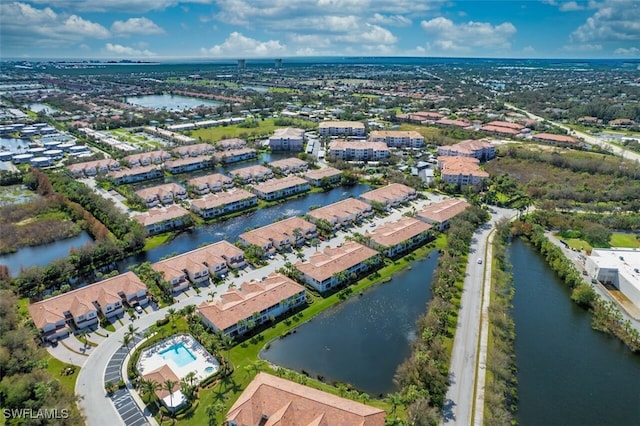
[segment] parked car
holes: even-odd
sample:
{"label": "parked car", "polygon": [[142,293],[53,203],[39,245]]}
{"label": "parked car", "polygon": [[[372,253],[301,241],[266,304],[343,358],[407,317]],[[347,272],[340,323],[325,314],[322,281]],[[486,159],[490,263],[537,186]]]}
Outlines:
{"label": "parked car", "polygon": [[136,305],[135,307],[135,311],[139,314],[142,314],[143,312],[143,310],[140,305]]}

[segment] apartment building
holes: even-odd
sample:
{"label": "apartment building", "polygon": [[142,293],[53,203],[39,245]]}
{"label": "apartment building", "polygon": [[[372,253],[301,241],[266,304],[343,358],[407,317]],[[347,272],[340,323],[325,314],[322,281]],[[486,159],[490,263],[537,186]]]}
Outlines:
{"label": "apartment building", "polygon": [[172,204],[176,201],[180,200],[184,200],[188,198],[187,192],[185,188],[175,183],[168,183],[166,184],[146,188],[136,191],[136,194],[144,200],[148,208],[154,207],[159,204],[166,205]]}
{"label": "apartment building", "polygon": [[352,121],[324,121],[319,124],[319,129],[318,131],[320,136],[341,136],[364,137],[366,136],[366,132],[364,123]]}
{"label": "apartment building", "polygon": [[161,165],[149,165],[147,166],[140,166],[128,169],[124,169],[115,171],[109,171],[107,174],[108,178],[116,185],[139,182],[147,180],[151,180],[160,178],[165,176]]}
{"label": "apartment building", "polygon": [[249,183],[253,181],[264,181],[270,179],[274,177],[273,171],[269,168],[262,165],[256,165],[252,166],[236,169],[230,172],[231,175],[240,179],[244,183]]}
{"label": "apartment building", "polygon": [[380,161],[390,157],[390,151],[385,142],[350,141],[337,139],[329,143],[329,147],[328,156],[348,161]]}
{"label": "apartment building", "polygon": [[192,157],[204,156],[209,155],[215,151],[215,149],[213,145],[205,143],[186,145],[178,147],[172,150],[172,152],[181,158]]}
{"label": "apartment building", "polygon": [[370,204],[360,200],[352,198],[348,198],[338,202],[312,210],[307,213],[309,220],[314,223],[319,220],[325,220],[334,225],[335,229],[345,227],[357,222],[367,217],[373,216],[373,209]]}
{"label": "apartment building", "polygon": [[148,166],[154,164],[161,164],[165,161],[171,159],[171,154],[163,150],[158,150],[154,151],[146,152],[130,155],[123,158],[129,168],[132,168],[142,166]]}
{"label": "apartment building", "polygon": [[297,152],[302,151],[304,143],[304,130],[297,128],[284,128],[280,129],[276,129],[273,135],[269,139],[269,146],[272,151],[292,151]]}
{"label": "apartment building", "polygon": [[310,186],[308,181],[297,176],[288,176],[283,178],[270,180],[260,184],[254,185],[251,190],[260,198],[269,201],[275,200],[306,192],[310,190]]}
{"label": "apartment building", "polygon": [[330,167],[324,167],[320,169],[313,169],[306,172],[303,177],[310,182],[311,185],[316,186],[322,186],[325,182],[329,184],[334,184],[340,181],[342,176],[342,172],[336,168]]}
{"label": "apartment building", "polygon": [[213,162],[209,156],[200,156],[196,157],[187,157],[174,160],[165,161],[164,166],[165,170],[173,174],[178,174],[198,170],[209,168],[213,167]]}
{"label": "apartment building", "polygon": [[234,186],[233,181],[229,176],[217,173],[206,175],[188,180],[187,183],[188,187],[192,188],[195,193],[199,195],[204,195],[210,192],[219,192],[225,189],[229,189]]}
{"label": "apartment building", "polygon": [[215,147],[219,150],[229,150],[247,148],[247,143],[245,140],[237,138],[232,138],[230,139],[224,139],[219,141],[215,143]]}
{"label": "apartment building", "polygon": [[236,189],[231,191],[221,192],[213,194],[212,193],[205,195],[202,199],[193,200],[191,204],[191,210],[205,219],[219,217],[234,212],[250,208],[256,206],[258,202],[257,196],[243,189]]}
{"label": "apartment building", "polygon": [[287,249],[293,246],[299,246],[318,235],[316,225],[296,216],[295,216],[240,234],[239,239],[240,243],[244,245],[255,245],[263,248],[267,254],[271,254],[279,250]]}
{"label": "apartment building", "polygon": [[463,186],[470,185],[477,187],[481,186],[484,181],[489,178],[489,174],[485,171],[479,168],[479,160],[471,157],[461,157],[441,156],[437,158],[442,180],[447,183]]}
{"label": "apartment building", "polygon": [[275,171],[278,171],[285,175],[292,173],[298,173],[302,172],[307,171],[308,167],[308,163],[305,161],[295,157],[291,157],[271,162],[267,165]]}
{"label": "apartment building", "polygon": [[386,130],[382,131],[372,131],[369,136],[369,141],[374,142],[384,142],[388,147],[405,148],[419,148],[425,145],[424,137],[419,133],[415,131],[395,131]]}
{"label": "apartment building", "polygon": [[495,146],[486,141],[476,140],[467,140],[451,145],[438,147],[438,151],[437,152],[439,156],[455,156],[476,158],[481,161],[485,161],[495,157]]}
{"label": "apartment building", "polygon": [[372,231],[366,231],[365,236],[368,240],[371,247],[382,252],[389,257],[393,257],[410,250],[420,245],[431,237],[430,232],[432,225],[415,218],[409,217],[402,217],[401,219],[379,225]]}
{"label": "apartment building", "polygon": [[257,154],[255,150],[250,148],[241,148],[237,149],[231,149],[224,151],[219,151],[214,153],[213,157],[216,161],[224,164],[242,161],[252,159],[257,157]]}
{"label": "apartment building", "polygon": [[115,159],[104,159],[102,160],[98,160],[73,164],[67,166],[67,169],[71,176],[77,178],[92,177],[98,175],[104,175],[111,171],[115,171],[120,170],[120,164]]}
{"label": "apartment building", "polygon": [[148,236],[177,229],[191,223],[190,212],[182,206],[176,205],[172,205],[170,206],[150,209],[145,212],[135,214],[131,217],[144,226]]}
{"label": "apartment building", "polygon": [[417,197],[417,192],[415,189],[399,183],[394,183],[383,187],[363,193],[359,196],[362,200],[370,204],[376,202],[381,204],[386,208],[395,207],[406,202],[413,200]]}
{"label": "apartment building", "polygon": [[464,200],[452,198],[442,201],[443,202],[432,203],[416,213],[416,218],[426,223],[433,225],[434,228],[441,231],[449,227],[449,220],[461,213],[471,205]]}

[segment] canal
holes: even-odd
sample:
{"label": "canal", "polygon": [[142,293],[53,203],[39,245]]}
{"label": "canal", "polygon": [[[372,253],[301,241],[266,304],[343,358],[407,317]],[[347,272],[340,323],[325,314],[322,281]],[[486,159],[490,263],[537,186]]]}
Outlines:
{"label": "canal", "polygon": [[516,335],[515,348],[519,399],[517,420],[520,425],[628,425],[640,423],[640,356],[634,355],[617,339],[591,329],[591,315],[571,302],[568,290],[535,249],[517,239],[508,250],[516,289],[513,306]]}
{"label": "canal", "polygon": [[426,305],[430,298],[431,278],[437,264],[437,251],[433,251],[428,258],[413,263],[411,268],[395,275],[392,281],[371,288],[362,295],[357,295],[331,309],[324,312],[297,328],[295,333],[272,342],[269,348],[261,353],[261,357],[278,365],[299,371],[305,370],[312,377],[323,376],[326,382],[338,381],[351,384],[356,388],[373,396],[383,395],[396,390],[393,379],[398,366],[409,356],[411,343],[415,338],[415,327],[418,317],[426,311]]}

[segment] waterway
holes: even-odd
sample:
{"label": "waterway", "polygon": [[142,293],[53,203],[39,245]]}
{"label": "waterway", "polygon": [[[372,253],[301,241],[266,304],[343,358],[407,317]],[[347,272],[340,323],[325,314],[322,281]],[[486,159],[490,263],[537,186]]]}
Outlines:
{"label": "waterway", "polygon": [[437,264],[437,252],[433,251],[428,259],[414,262],[411,269],[396,274],[391,282],[372,287],[361,296],[357,295],[337,306],[320,314],[308,322],[298,327],[295,333],[272,342],[269,348],[261,353],[261,357],[279,365],[298,371],[305,370],[314,378],[321,374],[327,382],[338,381],[351,384],[357,388],[374,396],[383,395],[396,390],[393,379],[398,366],[409,356],[411,343],[415,338],[415,327],[417,319],[426,309],[426,305],[431,297],[430,289],[433,272]]}
{"label": "waterway", "polygon": [[640,356],[634,355],[615,338],[591,329],[591,316],[572,302],[569,297],[569,292],[535,249],[517,239],[510,248],[509,253],[516,290],[513,313],[516,331],[515,351],[516,355],[519,403],[518,423],[522,425],[623,425],[640,424]]}
{"label": "waterway", "polygon": [[81,233],[73,237],[47,244],[29,247],[22,247],[16,252],[0,256],[0,264],[6,265],[13,277],[19,275],[21,268],[25,268],[33,266],[44,266],[58,259],[67,257],[71,248],[79,248],[87,244],[93,243],[93,239],[86,231],[82,231]]}
{"label": "waterway", "polygon": [[171,111],[175,111],[180,112],[202,106],[218,106],[222,103],[214,101],[168,94],[161,95],[153,95],[129,97],[126,98],[126,102],[134,105],[159,110],[165,109]]}

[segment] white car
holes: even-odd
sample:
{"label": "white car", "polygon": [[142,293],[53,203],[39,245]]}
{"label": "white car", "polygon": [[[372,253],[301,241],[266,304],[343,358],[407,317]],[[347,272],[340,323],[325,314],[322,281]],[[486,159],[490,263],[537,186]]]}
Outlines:
{"label": "white car", "polygon": [[143,312],[143,310],[140,305],[136,305],[138,306],[135,306],[135,310],[138,314],[142,314]]}

